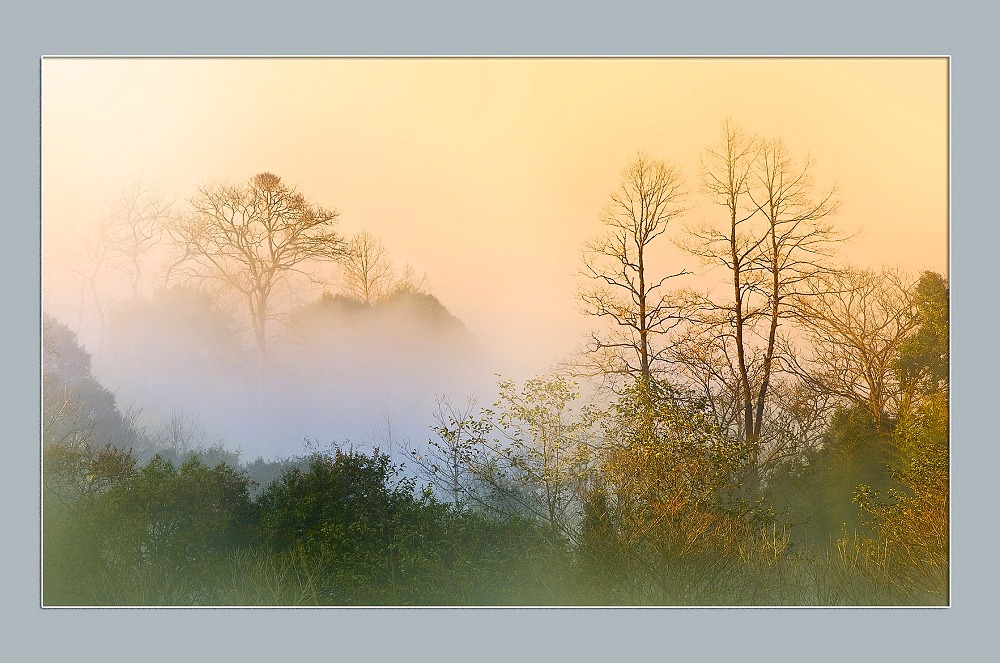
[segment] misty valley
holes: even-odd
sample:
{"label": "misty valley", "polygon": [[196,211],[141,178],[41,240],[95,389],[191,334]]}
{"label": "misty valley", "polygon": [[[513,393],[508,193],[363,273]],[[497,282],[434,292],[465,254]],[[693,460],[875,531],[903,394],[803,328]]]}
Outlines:
{"label": "misty valley", "polygon": [[[547,367],[505,364],[470,323],[454,313],[426,274],[393,258],[392,245],[372,227],[350,235],[342,231],[343,214],[274,172],[202,184],[184,199],[137,179],[111,192],[99,221],[74,240],[74,252],[43,275],[70,283],[60,301],[42,309],[42,587],[45,606],[368,606],[949,605],[949,285],[936,271],[851,265],[843,192],[823,181],[810,159],[776,138],[764,138],[727,119],[695,169],[639,152],[621,167],[602,208],[585,220],[591,239],[578,248],[576,304],[592,330],[584,339],[567,332],[562,359]],[[525,313],[519,326],[547,325]]]}

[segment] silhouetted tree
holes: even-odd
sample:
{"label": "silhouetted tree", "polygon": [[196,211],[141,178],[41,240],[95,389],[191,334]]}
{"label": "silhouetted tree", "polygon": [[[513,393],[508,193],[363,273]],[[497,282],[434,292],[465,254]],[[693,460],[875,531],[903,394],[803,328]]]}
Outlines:
{"label": "silhouetted tree", "polygon": [[663,288],[667,280],[688,273],[682,269],[667,275],[651,266],[650,248],[667,230],[669,225],[685,212],[682,174],[678,166],[640,154],[622,171],[620,183],[601,215],[601,222],[607,228],[604,235],[588,243],[583,250],[584,275],[598,282],[594,287],[579,292],[586,312],[608,321],[610,330],[593,333],[587,349],[597,364],[597,373],[607,375],[630,375],[648,382],[664,350],[654,343],[654,338],[667,332],[679,322],[678,311],[667,301]]}
{"label": "silhouetted tree", "polygon": [[112,220],[104,215],[97,221],[96,226],[85,232],[76,233],[78,241],[75,246],[75,255],[69,260],[68,271],[77,282],[80,298],[79,302],[77,327],[78,331],[83,327],[87,310],[91,308],[98,321],[99,345],[103,343],[103,337],[108,310],[113,301],[106,291],[106,282],[111,275],[115,254],[115,229]]}
{"label": "silhouetted tree", "polygon": [[172,223],[168,231],[182,254],[171,270],[180,278],[215,282],[238,293],[246,304],[259,357],[262,362],[267,354],[267,321],[274,315],[270,305],[276,285],[293,274],[304,274],[305,262],[315,260],[339,260],[346,254],[344,239],[333,229],[340,214],[311,203],[294,187],[287,185],[276,175],[263,173],[253,177],[247,183],[204,186],[190,202],[190,211]]}
{"label": "silhouetted tree", "polygon": [[[154,188],[144,185],[141,180],[136,180],[124,186],[112,196],[93,226],[79,232],[75,253],[68,261],[68,272],[76,279],[80,294],[78,330],[82,327],[88,309],[98,318],[101,345],[108,314],[116,302],[128,297],[138,298],[140,283],[144,275],[151,271],[150,257],[160,247],[163,227],[170,213],[170,205]],[[116,270],[126,274],[130,287],[129,295],[110,280]]]}
{"label": "silhouetted tree", "polygon": [[748,482],[752,487],[759,477],[762,436],[769,392],[779,351],[778,332],[781,323],[793,313],[793,299],[811,277],[829,271],[829,258],[841,237],[827,220],[839,208],[833,190],[817,192],[811,177],[811,163],[795,164],[780,141],[760,141],[731,121],[725,121],[721,143],[707,150],[702,160],[702,179],[705,190],[726,212],[723,220],[691,229],[683,247],[709,265],[723,268],[731,285],[729,297],[720,300],[707,296],[695,297],[694,306],[699,312],[697,324],[692,329],[697,347],[715,347],[711,360],[728,362],[732,368],[712,368],[720,379],[734,381],[725,388],[736,397],[739,415],[734,423],[747,445]]}

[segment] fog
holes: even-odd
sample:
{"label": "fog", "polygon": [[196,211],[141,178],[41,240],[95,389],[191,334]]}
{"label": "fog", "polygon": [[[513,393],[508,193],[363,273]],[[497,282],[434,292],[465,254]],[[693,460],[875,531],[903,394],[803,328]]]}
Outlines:
{"label": "fog", "polygon": [[450,314],[432,294],[407,293],[368,307],[341,296],[328,295],[294,312],[283,325],[276,324],[269,354],[262,367],[233,316],[204,292],[175,286],[148,297],[123,303],[109,312],[107,331],[100,350],[94,353],[94,375],[115,393],[119,407],[141,407],[143,424],[152,429],[177,412],[195,423],[207,439],[241,451],[243,460],[300,454],[307,439],[323,444],[338,443],[368,450],[376,446],[400,458],[406,444],[421,445],[431,434],[429,429],[439,396],[464,401],[468,396],[479,395],[487,405],[494,391],[493,358],[462,322]]}
{"label": "fog", "polygon": [[[45,59],[42,78],[43,309],[75,331],[94,359],[94,375],[116,394],[119,406],[138,405],[149,426],[180,408],[248,457],[294,454],[306,438],[371,446],[390,422],[394,441],[425,439],[438,396],[491,402],[496,374],[522,379],[544,372],[579,349],[595,320],[579,313],[580,245],[600,230],[598,216],[623,167],[639,150],[678,163],[687,175],[691,210],[683,222],[697,224],[713,213],[697,186],[698,159],[728,114],[763,135],[784,137],[796,155],[816,155],[816,180],[850,195],[838,223],[858,237],[848,250],[853,264],[898,264],[908,269],[947,270],[947,69],[944,60],[649,60]],[[303,320],[324,293],[342,292],[340,268],[328,263],[308,263],[308,277],[279,282],[268,324],[269,357],[262,366],[255,354],[245,302],[230,291],[202,282],[201,318],[168,312],[183,303],[168,269],[177,256],[168,238],[158,231],[138,263],[130,266],[100,253],[100,230],[131,190],[162,202],[168,219],[186,212],[191,196],[208,184],[241,182],[269,170],[314,202],[338,211],[337,229],[345,238],[367,229],[381,238],[398,270],[406,263],[427,276],[426,289],[454,324],[442,330],[425,318],[438,314],[404,307],[331,313],[321,332]],[[719,282],[711,275],[695,273],[676,285],[691,288]],[[669,272],[680,254],[667,245],[661,262]],[[928,89],[940,92],[941,103],[927,103]]]}
{"label": "fog", "polygon": [[532,59],[100,60],[55,58],[42,63],[42,454],[44,605],[935,605],[949,602],[949,508],[948,59]]}
{"label": "fog", "polygon": [[[308,259],[276,280],[268,298],[264,357],[256,350],[246,297],[232,287],[178,271],[178,248],[167,229],[188,212],[188,202],[173,200],[164,189],[135,178],[110,189],[97,213],[68,232],[50,231],[46,233],[45,313],[68,326],[91,357],[94,377],[114,394],[119,410],[135,412],[148,440],[170,421],[181,419],[198,445],[221,445],[240,452],[243,461],[300,455],[308,444],[336,444],[360,450],[379,449],[401,462],[433,436],[430,427],[441,402],[492,404],[499,375],[521,379],[547,370],[573,348],[572,332],[567,329],[566,345],[558,350],[511,333],[500,344],[495,329],[471,328],[437,297],[428,274],[395,259],[393,248],[378,238],[380,282],[372,284],[374,296],[363,302],[348,263]],[[128,256],[129,238],[138,232],[147,238],[133,254]],[[156,211],[149,219],[139,221],[135,209]]]}

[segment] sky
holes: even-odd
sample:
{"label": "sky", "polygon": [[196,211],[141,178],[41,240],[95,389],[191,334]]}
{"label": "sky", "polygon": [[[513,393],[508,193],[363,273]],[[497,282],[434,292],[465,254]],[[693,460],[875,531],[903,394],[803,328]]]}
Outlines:
{"label": "sky", "polygon": [[945,58],[875,59],[634,59],[391,59],[234,59],[45,58],[42,65],[43,302],[46,310],[68,320],[79,297],[65,274],[67,258],[118,188],[139,177],[181,204],[205,183],[242,181],[263,170],[276,173],[315,202],[341,211],[340,231],[350,235],[364,228],[381,237],[393,258],[427,274],[432,292],[497,356],[497,372],[536,374],[577,348],[595,321],[582,314],[576,297],[582,244],[602,231],[598,217],[623,168],[638,151],[678,164],[686,174],[693,207],[683,221],[697,223],[719,213],[699,196],[699,156],[718,139],[727,116],[759,136],[781,138],[797,158],[811,157],[818,186],[836,185],[843,203],[835,223],[855,236],[840,257],[859,266],[895,265],[911,271],[948,269],[948,62]]}

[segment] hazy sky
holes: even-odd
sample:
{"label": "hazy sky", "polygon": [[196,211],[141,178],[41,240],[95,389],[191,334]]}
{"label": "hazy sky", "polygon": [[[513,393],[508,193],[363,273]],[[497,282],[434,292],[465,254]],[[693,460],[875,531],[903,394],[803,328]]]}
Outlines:
{"label": "hazy sky", "polygon": [[[722,119],[728,116],[762,136],[782,138],[795,156],[812,155],[818,185],[837,184],[844,204],[836,220],[848,231],[863,231],[845,250],[844,258],[861,265],[888,264],[947,272],[948,202],[948,67],[946,59],[44,59],[42,68],[43,292],[47,308],[57,313],[70,310],[73,298],[60,274],[63,252],[73,247],[72,232],[91,224],[114,191],[138,176],[182,202],[203,182],[244,180],[261,171],[273,171],[318,203],[340,210],[345,234],[367,229],[381,236],[397,262],[408,261],[429,276],[432,291],[489,346],[538,369],[570,352],[593,322],[579,314],[575,296],[581,243],[601,231],[597,218],[622,169],[638,150],[681,164],[696,195],[698,156],[720,137]],[[719,212],[707,204],[697,204],[687,218],[694,223]]]}

